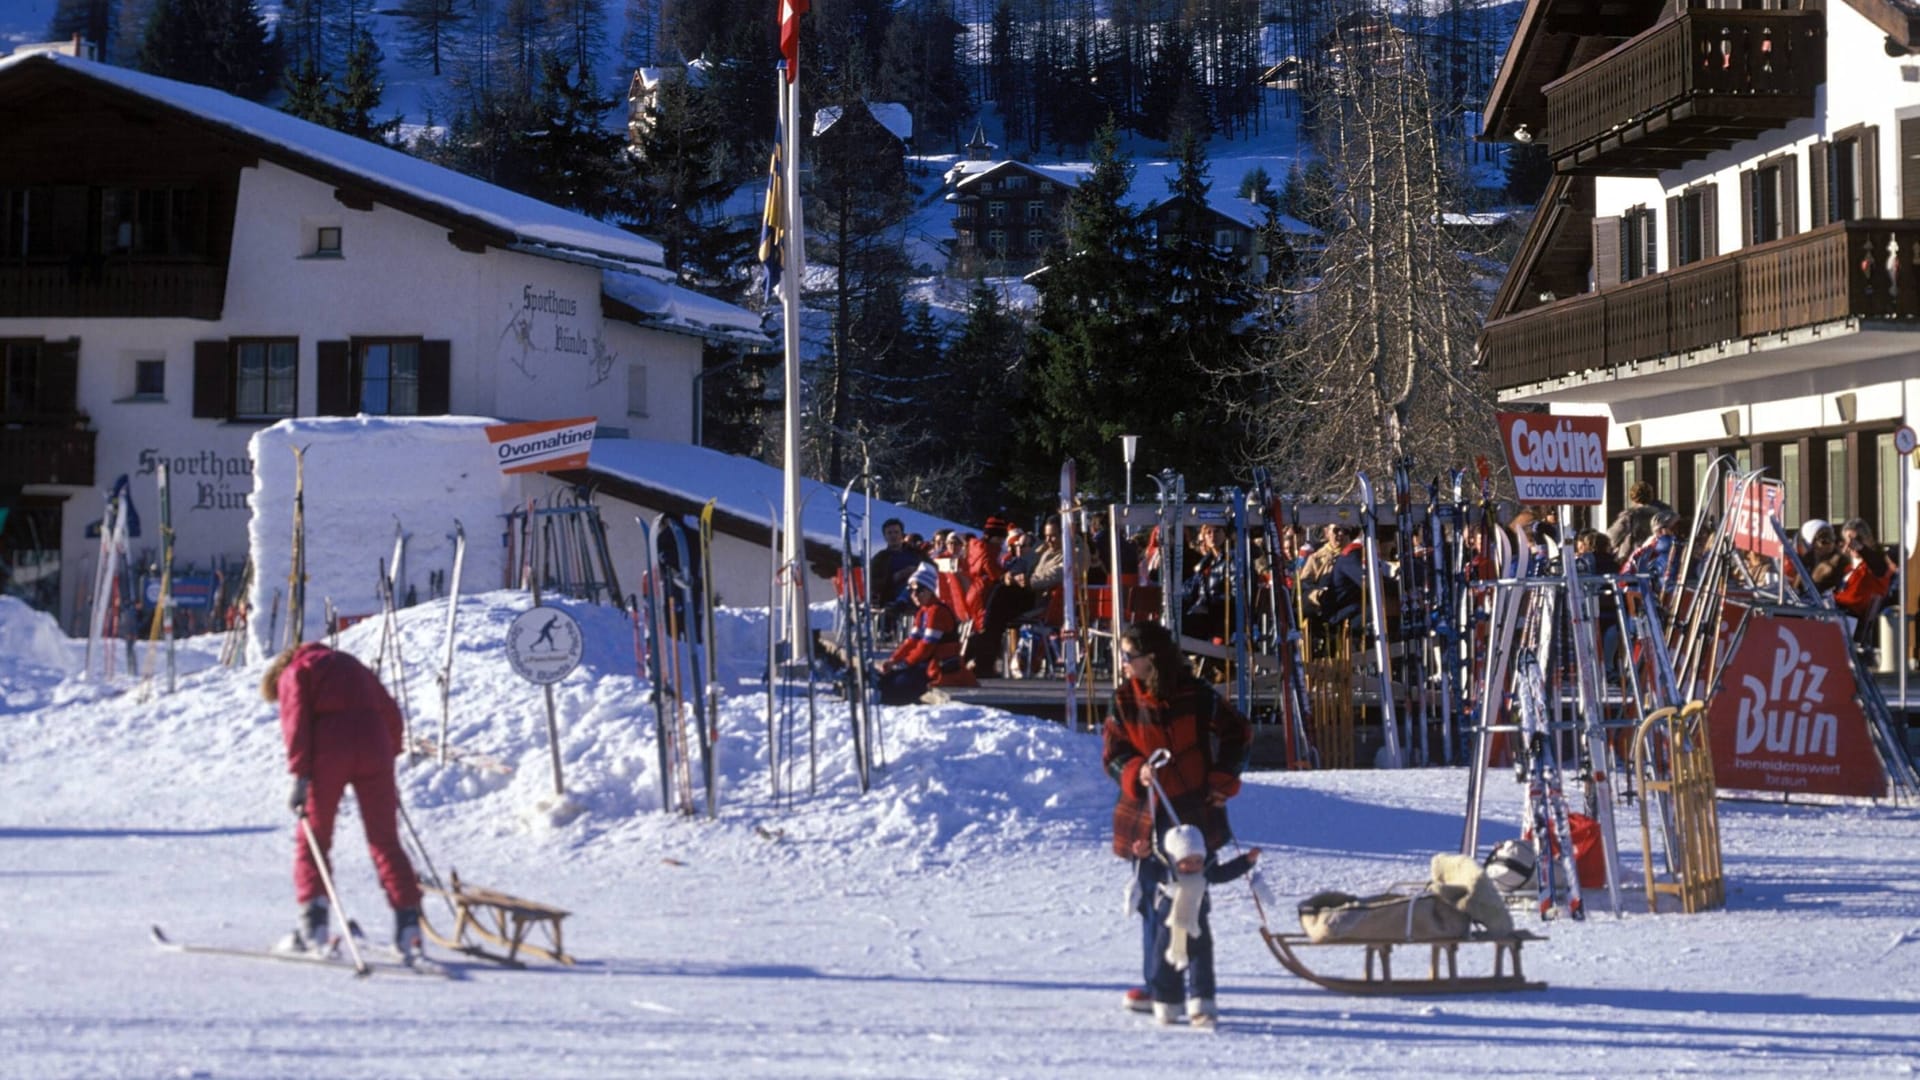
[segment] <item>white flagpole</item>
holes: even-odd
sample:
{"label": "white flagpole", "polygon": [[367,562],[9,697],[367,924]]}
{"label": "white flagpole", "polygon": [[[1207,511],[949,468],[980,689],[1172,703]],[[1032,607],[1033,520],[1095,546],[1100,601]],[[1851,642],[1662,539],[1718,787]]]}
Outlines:
{"label": "white flagpole", "polygon": [[785,141],[783,195],[786,200],[783,284],[784,347],[784,415],[783,476],[785,519],[783,559],[788,568],[792,652],[797,658],[809,640],[804,539],[801,522],[800,441],[800,313],[804,264],[804,231],[800,194],[799,85],[796,71],[794,79],[780,78],[782,130]]}

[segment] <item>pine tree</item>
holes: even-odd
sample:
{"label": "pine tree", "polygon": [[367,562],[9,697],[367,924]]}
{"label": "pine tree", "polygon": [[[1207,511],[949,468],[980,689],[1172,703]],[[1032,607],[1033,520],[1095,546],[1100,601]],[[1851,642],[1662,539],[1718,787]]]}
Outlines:
{"label": "pine tree", "polygon": [[138,58],[141,71],[211,87],[255,100],[265,96],[272,84],[270,72],[279,70],[265,24],[252,0],[158,0],[151,12]]}
{"label": "pine tree", "polygon": [[598,119],[614,106],[614,99],[596,95],[591,71],[568,68],[568,61],[551,53],[541,57],[541,80],[537,103],[542,127],[524,136],[534,170],[533,183],[522,192],[593,216],[604,216],[617,201],[619,161],[625,141],[621,134],[606,130]]}
{"label": "pine tree", "polygon": [[724,291],[738,287],[741,253],[751,249],[757,225],[745,226],[725,215],[724,204],[739,184],[720,168],[724,131],[711,96],[684,75],[675,73],[664,77],[654,94],[638,141],[627,158],[622,211],[636,231],[663,244],[665,264],[680,274],[682,281],[705,290]]}
{"label": "pine tree", "polygon": [[283,71],[282,84],[284,98],[281,107],[282,111],[307,121],[329,127],[335,127],[337,123],[330,78],[327,73],[319,69],[311,59],[304,59],[296,66],[289,66]]}
{"label": "pine tree", "polygon": [[1009,463],[1015,456],[1006,452],[1011,443],[999,436],[1013,430],[1015,407],[1025,397],[1019,360],[1025,345],[1025,328],[1018,314],[1003,303],[999,294],[981,278],[976,278],[970,295],[966,319],[946,351],[942,364],[949,377],[933,396],[927,414],[941,421],[942,439],[952,457],[954,473],[961,487],[960,502],[945,509],[953,520],[977,521],[1004,505]]}
{"label": "pine tree", "polygon": [[374,119],[374,113],[379,109],[385,86],[379,77],[382,54],[371,33],[362,29],[349,53],[340,84],[333,92],[331,126],[345,133],[383,145],[390,145],[401,124],[399,115],[380,122]]}

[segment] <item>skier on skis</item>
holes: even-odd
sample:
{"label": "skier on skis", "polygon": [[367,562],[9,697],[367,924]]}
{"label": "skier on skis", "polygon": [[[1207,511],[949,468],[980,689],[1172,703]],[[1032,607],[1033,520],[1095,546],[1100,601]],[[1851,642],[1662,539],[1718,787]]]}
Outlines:
{"label": "skier on skis", "polygon": [[[1103,729],[1103,766],[1121,788],[1113,816],[1113,851],[1135,863],[1134,908],[1142,918],[1143,984],[1127,991],[1125,1005],[1136,1011],[1152,1011],[1161,1023],[1171,1023],[1179,1016],[1184,980],[1186,1012],[1190,1020],[1208,1025],[1216,1015],[1211,947],[1189,952],[1185,973],[1170,960],[1160,940],[1166,917],[1155,918],[1153,909],[1163,890],[1177,886],[1175,867],[1155,848],[1156,833],[1180,825],[1198,826],[1209,857],[1232,836],[1224,805],[1238,790],[1252,734],[1248,720],[1190,671],[1169,629],[1155,622],[1133,622],[1121,636],[1119,647],[1128,678],[1115,692],[1112,711]],[[1159,749],[1171,755],[1153,773],[1171,805],[1160,805],[1143,771]]]}
{"label": "skier on skis", "polygon": [[395,917],[395,946],[405,955],[419,954],[421,890],[397,830],[398,795],[392,761],[403,751],[404,723],[397,705],[374,674],[351,655],[315,642],[281,652],[269,665],[260,684],[263,699],[278,703],[289,771],[295,778],[288,803],[301,824],[296,833],[294,876],[297,900],[302,906],[301,925],[280,947],[294,951],[324,948],[329,938],[329,903],[313,847],[327,857],[340,798],[348,786],[354,790],[372,858]]}

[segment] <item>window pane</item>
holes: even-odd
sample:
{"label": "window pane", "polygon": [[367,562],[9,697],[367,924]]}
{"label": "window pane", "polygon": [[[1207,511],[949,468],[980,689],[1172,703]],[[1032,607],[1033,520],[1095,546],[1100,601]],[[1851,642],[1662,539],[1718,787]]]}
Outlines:
{"label": "window pane", "polygon": [[1805,516],[1800,489],[1800,449],[1797,443],[1790,443],[1780,446],[1780,475],[1783,485],[1783,503],[1786,515],[1793,521],[1803,520]]}
{"label": "window pane", "polygon": [[1876,472],[1877,482],[1876,503],[1877,520],[1873,522],[1877,535],[1883,543],[1900,540],[1900,506],[1899,493],[1900,471],[1909,463],[1896,451],[1893,434],[1882,434],[1875,438],[1875,454],[1878,465]]}
{"label": "window pane", "polygon": [[1674,495],[1672,477],[1671,459],[1665,456],[1656,459],[1655,466],[1655,479],[1654,484],[1659,497],[1663,502],[1674,503]]}
{"label": "window pane", "polygon": [[236,349],[236,375],[234,411],[236,415],[260,415],[266,413],[266,348],[262,342],[240,343]]}
{"label": "window pane", "polygon": [[419,411],[418,404],[418,344],[411,342],[393,344],[391,348],[391,376],[389,396],[389,412],[395,415],[417,415]]}
{"label": "window pane", "polygon": [[296,410],[297,366],[297,350],[294,342],[276,342],[270,346],[268,411],[275,415],[292,416]]}
{"label": "window pane", "polygon": [[363,377],[368,380],[384,379],[388,377],[389,347],[382,343],[371,343],[366,345],[363,354]]}

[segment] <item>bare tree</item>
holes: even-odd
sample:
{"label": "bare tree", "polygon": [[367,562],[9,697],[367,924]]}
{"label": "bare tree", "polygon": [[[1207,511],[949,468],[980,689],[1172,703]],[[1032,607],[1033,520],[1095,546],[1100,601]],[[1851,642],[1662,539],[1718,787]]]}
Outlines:
{"label": "bare tree", "polygon": [[1354,7],[1336,16],[1326,42],[1318,148],[1333,175],[1324,219],[1333,222],[1324,253],[1296,294],[1283,298],[1293,317],[1240,374],[1261,390],[1234,403],[1245,415],[1252,457],[1308,490],[1341,491],[1358,467],[1382,472],[1398,459],[1411,459],[1416,475],[1469,462],[1474,453],[1493,453],[1491,402],[1473,368],[1473,344],[1487,293],[1495,283],[1498,268],[1467,247],[1447,224],[1457,207],[1419,38],[1382,13]]}

